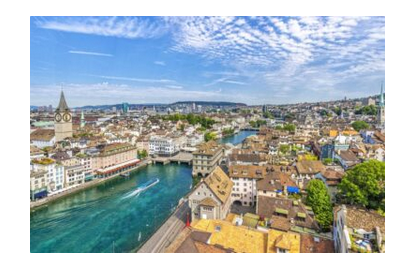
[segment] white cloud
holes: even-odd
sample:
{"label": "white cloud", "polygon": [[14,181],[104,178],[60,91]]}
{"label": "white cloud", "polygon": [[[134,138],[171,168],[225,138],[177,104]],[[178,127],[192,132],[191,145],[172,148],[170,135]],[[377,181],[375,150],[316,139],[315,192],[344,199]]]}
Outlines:
{"label": "white cloud", "polygon": [[154,64],[164,66],[167,64],[163,61],[154,61]]}
{"label": "white cloud", "polygon": [[70,52],[68,53],[75,54],[87,55],[98,56],[110,57],[114,56],[112,54],[102,53],[95,52],[81,51],[77,51],[71,50],[67,52]]}
{"label": "white cloud", "polygon": [[140,38],[150,38],[162,36],[166,31],[165,23],[155,23],[146,19],[135,17],[66,17],[68,18],[63,17],[62,19],[56,18],[45,19],[36,21],[36,25],[41,28],[69,32],[106,36],[111,36],[131,39]]}
{"label": "white cloud", "polygon": [[171,83],[175,82],[174,80],[164,79],[149,79],[137,78],[129,77],[111,76],[93,75],[89,75],[91,76],[109,80],[115,80],[128,81],[137,82],[156,83]]}

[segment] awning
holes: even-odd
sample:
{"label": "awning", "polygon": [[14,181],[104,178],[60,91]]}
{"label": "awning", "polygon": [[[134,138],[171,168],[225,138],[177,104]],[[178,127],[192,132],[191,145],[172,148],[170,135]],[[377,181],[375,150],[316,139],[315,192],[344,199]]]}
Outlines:
{"label": "awning", "polygon": [[295,187],[292,187],[288,186],[287,188],[287,192],[290,193],[299,193],[299,188]]}
{"label": "awning", "polygon": [[42,198],[47,196],[47,191],[45,190],[43,191],[41,191],[34,194],[34,198]]}

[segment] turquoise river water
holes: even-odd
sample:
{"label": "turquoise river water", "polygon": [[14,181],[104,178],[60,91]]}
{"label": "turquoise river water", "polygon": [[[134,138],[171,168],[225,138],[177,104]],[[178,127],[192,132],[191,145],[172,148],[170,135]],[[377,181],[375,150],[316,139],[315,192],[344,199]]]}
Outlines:
{"label": "turquoise river water", "polygon": [[[179,200],[189,192],[192,186],[191,167],[186,165],[168,164],[170,165],[151,165],[133,172],[126,178],[118,178],[58,200],[49,204],[45,207],[30,212],[30,249],[32,253],[42,252],[133,252],[154,233],[175,209]],[[243,131],[236,135],[225,138],[220,142],[238,144],[247,136],[255,133],[250,131]],[[160,179],[158,183],[139,193],[137,189],[144,184],[156,178]]]}

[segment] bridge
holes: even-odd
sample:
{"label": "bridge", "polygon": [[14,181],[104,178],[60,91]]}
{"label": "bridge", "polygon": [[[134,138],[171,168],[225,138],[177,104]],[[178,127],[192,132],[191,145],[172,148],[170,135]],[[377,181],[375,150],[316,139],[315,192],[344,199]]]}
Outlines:
{"label": "bridge", "polygon": [[174,156],[168,157],[158,157],[160,156],[151,159],[153,163],[161,163],[165,165],[170,163],[172,162],[180,164],[183,163],[190,165],[192,164],[193,156],[191,153],[184,152],[180,152]]}

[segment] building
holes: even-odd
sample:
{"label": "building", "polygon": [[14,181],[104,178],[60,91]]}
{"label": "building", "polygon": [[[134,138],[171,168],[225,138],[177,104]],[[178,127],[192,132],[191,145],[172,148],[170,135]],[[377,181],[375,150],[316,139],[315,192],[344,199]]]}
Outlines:
{"label": "building", "polygon": [[57,142],[60,141],[64,140],[66,138],[70,138],[73,136],[72,123],[72,115],[69,108],[68,108],[64,95],[63,91],[62,90],[59,104],[55,112],[54,118],[55,132],[55,138]]}
{"label": "building", "polygon": [[36,171],[31,170],[30,175],[30,199],[33,200],[39,199],[47,196],[48,192],[47,191],[47,172],[42,170]]}
{"label": "building", "polygon": [[338,159],[344,170],[347,170],[352,167],[361,162],[353,152],[349,150],[345,151],[339,151],[339,153],[335,155],[335,158]]}
{"label": "building", "polygon": [[369,253],[374,252],[385,252],[385,217],[377,213],[377,212],[349,206],[342,205],[334,209],[334,226],[333,228],[335,252],[342,253],[365,252]]}
{"label": "building", "polygon": [[132,144],[126,143],[114,143],[112,144],[104,145],[100,145],[96,147],[93,151],[88,151],[93,154],[92,163],[92,169],[97,170],[101,168],[106,168],[112,166],[132,160],[136,159],[137,154],[136,150]]}
{"label": "building", "polygon": [[41,149],[47,147],[53,147],[56,141],[56,136],[55,138],[54,130],[50,129],[37,129],[30,134],[30,140],[33,145]]}
{"label": "building", "polygon": [[179,145],[177,140],[173,138],[161,136],[151,136],[149,142],[149,154],[151,155],[166,156],[173,156],[177,154],[180,150],[180,145]]}
{"label": "building", "polygon": [[84,166],[79,163],[76,163],[76,164],[69,166],[65,166],[65,170],[64,187],[71,187],[71,186],[83,184],[85,181],[85,170]]}
{"label": "building", "polygon": [[200,176],[205,177],[215,169],[220,163],[222,159],[223,153],[223,147],[214,141],[209,141],[198,146],[198,150],[193,153],[193,170],[192,172],[193,176]]}
{"label": "building", "polygon": [[56,161],[50,158],[41,158],[39,159],[35,159],[31,161],[31,170],[36,171],[44,171],[46,174],[46,180],[47,190],[50,194],[50,192],[54,192],[63,188],[64,186],[64,169],[63,165],[57,164]]}
{"label": "building", "polygon": [[302,181],[305,179],[313,179],[317,173],[321,172],[325,170],[325,167],[322,162],[318,161],[311,161],[303,160],[297,163],[296,162],[297,177],[298,181]]}
{"label": "building", "polygon": [[381,90],[379,99],[378,110],[377,118],[378,124],[379,125],[382,127],[385,127],[385,111],[384,88],[382,83],[381,88]]}
{"label": "building", "polygon": [[256,184],[257,188],[257,196],[264,196],[275,197],[284,195],[285,196],[292,193],[299,193],[299,189],[296,184],[291,178],[288,174],[281,172],[268,172],[263,179],[259,179]]}
{"label": "building", "polygon": [[299,201],[285,198],[264,196],[259,195],[257,201],[256,212],[260,217],[264,218],[268,226],[272,229],[283,231],[301,231],[298,229],[304,229],[308,231],[315,231],[319,229],[319,227],[314,219],[314,214],[310,207],[307,207]]}
{"label": "building", "polygon": [[266,174],[266,169],[265,167],[249,165],[233,165],[229,167],[229,178],[233,181],[232,198],[233,203],[245,206],[255,206],[257,194],[257,181],[264,178]]}
{"label": "building", "polygon": [[129,109],[129,104],[125,102],[126,103],[122,103],[122,108],[123,114],[127,114]]}
{"label": "building", "polygon": [[238,226],[231,222],[213,219],[211,220],[200,220],[192,223],[192,228],[197,231],[212,233],[207,242],[209,245],[213,245],[229,251],[229,252],[244,253],[266,253],[267,247],[267,235],[264,233],[254,229],[244,226]]}
{"label": "building", "polygon": [[201,180],[192,191],[188,197],[192,220],[205,219],[224,219],[227,215],[229,211],[231,203],[231,194],[233,183],[226,174],[220,167],[216,167],[213,172],[209,174],[206,178]]}
{"label": "building", "polygon": [[300,253],[300,248],[301,238],[300,234],[291,232],[284,232],[276,230],[270,230],[268,231],[267,240],[267,253]]}

